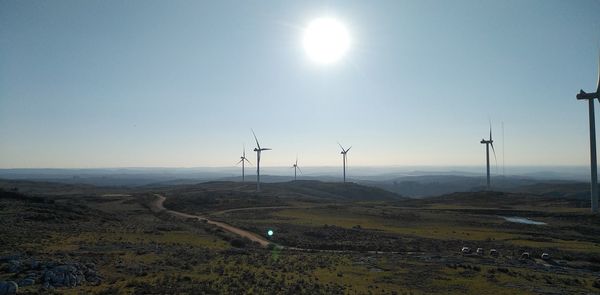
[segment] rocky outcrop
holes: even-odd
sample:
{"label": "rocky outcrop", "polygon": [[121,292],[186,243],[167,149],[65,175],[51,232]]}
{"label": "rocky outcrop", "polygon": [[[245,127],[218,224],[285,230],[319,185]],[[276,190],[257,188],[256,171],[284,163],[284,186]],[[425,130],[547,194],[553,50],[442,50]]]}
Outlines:
{"label": "rocky outcrop", "polygon": [[101,277],[96,273],[94,264],[85,265],[78,263],[71,264],[63,264],[48,268],[44,271],[41,277],[41,282],[45,288],[54,287],[73,287],[81,285],[86,282],[96,285],[101,283]]}
{"label": "rocky outcrop", "polygon": [[80,263],[59,263],[51,261],[47,262],[42,262],[32,258],[28,258],[24,259],[18,256],[6,256],[0,258],[0,264],[5,271],[16,274],[14,277],[21,278],[14,281],[0,282],[0,295],[11,294],[15,294],[19,287],[26,287],[41,284],[43,288],[49,289],[63,287],[69,288],[86,284],[98,285],[102,282],[102,278],[97,272],[93,263],[84,264]]}
{"label": "rocky outcrop", "polygon": [[47,288],[51,286],[56,287],[74,287],[82,284],[85,278],[82,271],[73,265],[60,265],[49,269],[44,272],[42,278],[43,286]]}

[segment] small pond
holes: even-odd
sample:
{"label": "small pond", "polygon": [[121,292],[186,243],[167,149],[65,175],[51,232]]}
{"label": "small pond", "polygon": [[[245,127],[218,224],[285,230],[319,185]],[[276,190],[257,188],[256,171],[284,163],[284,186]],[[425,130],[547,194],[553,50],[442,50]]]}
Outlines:
{"label": "small pond", "polygon": [[527,218],[514,216],[510,217],[504,216],[500,216],[503,218],[507,221],[517,223],[533,225],[546,225],[546,223],[545,222],[535,221]]}

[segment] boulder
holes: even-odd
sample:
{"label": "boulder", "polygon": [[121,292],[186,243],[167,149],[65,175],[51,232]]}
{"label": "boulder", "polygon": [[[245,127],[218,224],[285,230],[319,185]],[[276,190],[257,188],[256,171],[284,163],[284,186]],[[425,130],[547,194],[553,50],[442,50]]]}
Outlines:
{"label": "boulder", "polygon": [[0,295],[12,295],[17,293],[18,291],[18,284],[13,281],[9,281],[5,282],[0,282]]}
{"label": "boulder", "polygon": [[45,271],[41,277],[45,287],[53,286],[54,287],[73,287],[81,285],[86,281],[94,283],[99,283],[100,280],[94,271],[80,264],[66,264],[53,267]]}

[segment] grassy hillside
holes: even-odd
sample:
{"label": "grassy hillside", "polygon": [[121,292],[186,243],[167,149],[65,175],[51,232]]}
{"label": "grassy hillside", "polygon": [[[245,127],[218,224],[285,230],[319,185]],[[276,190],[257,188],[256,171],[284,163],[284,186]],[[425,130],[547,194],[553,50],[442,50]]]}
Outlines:
{"label": "grassy hillside", "polygon": [[350,182],[348,183],[299,180],[299,181],[292,182],[268,184],[266,187],[267,191],[271,191],[275,192],[278,190],[291,192],[308,196],[315,198],[320,198],[328,200],[353,201],[399,200],[405,198],[395,193],[382,189]]}
{"label": "grassy hillside", "polygon": [[[600,284],[596,280],[600,265],[600,218],[579,205],[580,200],[526,193],[478,192],[456,193],[425,199],[408,199],[382,190],[354,184],[300,181],[263,185],[262,193],[256,193],[254,183],[214,182],[179,186],[149,187],[107,192],[104,188],[85,187],[65,187],[56,184],[23,182],[12,191],[0,191],[0,237],[0,279],[18,282],[21,293],[110,294],[174,294],[178,293],[241,294],[249,290],[256,294],[571,294],[599,292]],[[200,212],[203,216],[258,235],[281,247],[262,247],[214,225],[186,216],[179,218],[169,212],[149,210],[150,201],[156,200],[155,193],[167,196],[165,205],[168,209],[192,213]],[[545,224],[539,225],[517,223],[507,220],[505,216],[527,218]],[[460,253],[463,246],[485,249],[483,255]],[[531,254],[530,259],[519,259],[523,251]],[[497,249],[498,256],[489,255],[489,249]],[[542,253],[550,253],[551,259],[541,259]],[[35,195],[19,193],[26,190],[36,191]]]}
{"label": "grassy hillside", "polygon": [[417,206],[441,206],[445,205],[458,207],[463,206],[485,208],[523,209],[536,207],[537,208],[585,208],[589,207],[589,200],[584,200],[563,196],[550,196],[525,193],[517,193],[489,191],[482,191],[478,192],[458,192],[430,198],[409,200],[403,203],[404,205]]}
{"label": "grassy hillside", "polygon": [[402,196],[377,188],[369,187],[353,183],[333,183],[314,181],[298,181],[296,182],[274,183],[261,184],[261,193],[256,193],[256,187],[254,183],[225,182],[209,182],[188,186],[165,187],[160,190],[168,197],[165,206],[170,209],[188,212],[205,212],[249,207],[272,206],[284,206],[301,202],[309,203],[328,202],[375,201],[405,200]]}
{"label": "grassy hillside", "polygon": [[589,200],[590,196],[590,184],[581,182],[552,182],[550,183],[538,183],[519,187],[514,189],[515,192],[534,194],[551,197],[566,198],[572,199]]}

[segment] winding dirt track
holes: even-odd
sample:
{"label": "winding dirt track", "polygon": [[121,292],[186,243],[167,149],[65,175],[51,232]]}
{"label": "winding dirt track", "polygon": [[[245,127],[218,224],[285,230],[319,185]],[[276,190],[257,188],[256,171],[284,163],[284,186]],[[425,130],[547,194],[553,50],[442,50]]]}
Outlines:
{"label": "winding dirt track", "polygon": [[[151,209],[154,213],[164,212],[180,218],[188,219],[190,218],[200,220],[204,220],[208,223],[218,226],[224,230],[249,239],[260,244],[263,247],[267,247],[271,242],[254,233],[235,227],[225,223],[211,220],[205,217],[166,209],[164,206],[165,197],[155,193],[155,199],[150,203]],[[311,249],[307,248],[290,247],[278,245],[276,246],[280,249],[284,249],[297,251],[310,252],[339,253],[358,253],[381,254],[408,254],[408,255],[423,254],[420,252],[407,252],[385,251],[364,251],[342,250]],[[285,208],[289,206],[276,206],[272,207],[264,207],[244,208],[221,211],[220,213],[241,210],[246,210],[274,208]]]}
{"label": "winding dirt track", "polygon": [[192,219],[203,220],[210,224],[216,225],[224,230],[240,236],[247,238],[252,241],[259,243],[263,247],[267,247],[270,242],[267,240],[251,232],[226,224],[226,223],[210,220],[205,217],[166,209],[164,206],[165,197],[161,195],[155,194],[156,199],[151,203],[151,208],[153,212],[165,212],[174,216],[187,219],[192,218]]}

